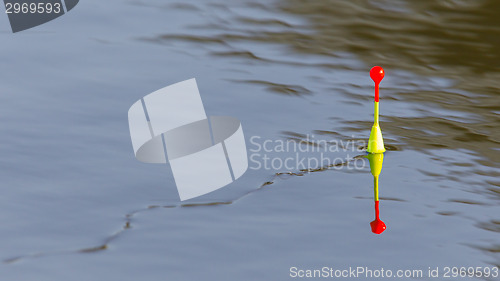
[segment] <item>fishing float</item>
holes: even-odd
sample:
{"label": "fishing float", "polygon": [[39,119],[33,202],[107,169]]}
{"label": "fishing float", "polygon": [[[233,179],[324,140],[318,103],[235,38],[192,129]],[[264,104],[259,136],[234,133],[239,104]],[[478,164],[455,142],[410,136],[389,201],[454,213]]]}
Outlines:
{"label": "fishing float", "polygon": [[382,168],[385,149],[381,129],[379,123],[379,85],[385,75],[383,68],[379,66],[373,66],[370,71],[370,77],[375,83],[374,112],[374,123],[371,130],[367,150],[369,154],[365,157],[369,158],[371,172],[374,178],[374,191],[375,213],[375,220],[370,223],[371,228],[373,233],[380,234],[387,228],[384,222],[380,219],[379,200],[379,178]]}
{"label": "fishing float", "polygon": [[386,151],[384,145],[381,129],[379,125],[379,85],[384,77],[384,71],[382,67],[378,66],[374,66],[370,71],[370,75],[371,79],[375,82],[375,88],[374,111],[374,123],[372,127],[369,139],[368,145],[367,152],[372,153],[383,153]]}
{"label": "fishing float", "polygon": [[372,174],[374,178],[374,190],[375,212],[375,220],[370,223],[371,228],[373,233],[377,234],[381,234],[387,228],[385,223],[380,219],[379,202],[379,176],[381,172],[383,163],[384,153],[377,153],[375,154],[370,154],[366,156],[368,158],[370,165],[370,169]]}

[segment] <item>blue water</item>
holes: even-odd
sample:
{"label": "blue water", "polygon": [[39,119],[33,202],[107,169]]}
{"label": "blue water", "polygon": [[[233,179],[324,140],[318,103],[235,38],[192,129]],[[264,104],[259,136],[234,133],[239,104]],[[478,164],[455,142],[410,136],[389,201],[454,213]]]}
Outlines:
{"label": "blue water", "polygon": [[[402,54],[376,53],[388,66],[381,90],[381,124],[388,149],[380,178],[381,216],[388,228],[382,235],[371,234],[369,222],[373,220],[373,180],[367,160],[359,159],[360,169],[339,168],[299,175],[275,174],[301,171],[250,169],[240,180],[214,193],[181,204],[169,166],[146,164],[135,161],[128,131],[127,110],[139,98],[164,86],[195,77],[208,115],[237,117],[242,123],[249,148],[252,135],[271,140],[302,139],[308,135],[327,140],[365,140],[369,134],[373,111],[372,84],[367,71],[380,60],[367,61],[365,52],[338,47],[346,38],[321,33],[312,19],[293,10],[294,2],[239,1],[191,1],[185,2],[141,1],[86,1],[63,17],[30,30],[12,35],[5,15],[0,21],[2,72],[0,78],[0,176],[2,180],[0,202],[0,275],[7,280],[289,280],[289,267],[307,268],[365,266],[375,269],[426,269],[438,266],[499,266],[499,154],[497,90],[495,69],[483,75],[482,87],[457,76],[445,62],[436,62],[433,73],[393,62]],[[347,159],[365,152],[342,150],[325,154],[332,159]],[[292,152],[269,154],[282,158],[296,155]],[[308,35],[321,43],[312,48]],[[476,106],[464,106],[470,98]],[[469,71],[476,66],[463,64]],[[321,6],[316,0],[309,7]],[[332,40],[331,46],[320,41]]]}

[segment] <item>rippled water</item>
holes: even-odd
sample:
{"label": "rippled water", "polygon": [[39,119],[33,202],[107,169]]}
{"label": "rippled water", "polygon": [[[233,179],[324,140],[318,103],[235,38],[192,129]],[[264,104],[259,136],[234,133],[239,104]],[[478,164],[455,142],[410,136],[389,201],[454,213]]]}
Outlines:
{"label": "rippled water", "polygon": [[[291,266],[306,268],[362,266],[391,269],[424,269],[439,266],[499,266],[500,134],[499,69],[499,3],[492,1],[337,1],[318,0],[246,1],[101,1],[87,0],[62,18],[21,34],[11,34],[5,18],[0,26],[3,56],[0,135],[2,194],[0,201],[0,251],[2,279],[11,280],[257,280],[287,280]],[[387,74],[381,85],[381,123],[387,148],[380,180],[380,213],[388,229],[381,235],[372,234],[369,223],[373,220],[373,178],[363,152],[329,151],[328,158],[361,163],[364,169],[349,169],[344,165],[320,167],[309,173],[298,170],[249,170],[238,182],[211,194],[180,204],[169,166],[141,164],[134,159],[128,132],[127,111],[131,104],[149,92],[195,76],[208,114],[234,116],[241,119],[249,147],[252,135],[271,140],[304,140],[314,147],[314,140],[358,141],[367,139],[373,118],[373,83],[367,74],[372,65],[383,65]],[[286,157],[294,153],[272,153],[272,157]]]}

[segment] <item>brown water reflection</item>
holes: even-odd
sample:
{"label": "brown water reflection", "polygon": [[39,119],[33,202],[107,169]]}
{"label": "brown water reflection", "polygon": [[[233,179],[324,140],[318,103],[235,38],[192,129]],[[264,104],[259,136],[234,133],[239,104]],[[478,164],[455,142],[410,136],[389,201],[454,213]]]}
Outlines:
{"label": "brown water reflection", "polygon": [[[340,51],[353,54],[369,66],[377,64],[384,66],[389,76],[391,72],[404,70],[426,77],[437,77],[449,79],[449,84],[432,90],[421,88],[413,81],[401,81],[405,85],[417,86],[410,88],[383,89],[382,101],[395,100],[401,103],[424,105],[429,110],[421,110],[425,117],[411,117],[382,115],[384,131],[397,136],[413,149],[463,148],[475,152],[481,159],[479,164],[492,167],[500,164],[500,150],[496,149],[500,143],[500,58],[500,19],[496,13],[500,8],[500,2],[492,0],[483,1],[377,1],[288,0],[273,4],[252,4],[252,8],[298,16],[307,20],[305,24],[294,24],[276,19],[263,19],[234,13],[234,19],[248,28],[229,26],[225,21],[215,22],[211,26],[195,27],[219,32],[211,36],[166,34],[144,39],[155,42],[181,41],[200,44],[211,44],[227,46],[236,42],[255,42],[285,44],[295,53],[311,54],[335,57]],[[283,85],[268,81],[247,81],[252,84],[264,83],[274,92],[290,95],[311,94],[308,89],[300,85]],[[226,52],[212,52],[211,55],[218,57],[237,57],[250,61],[264,61],[268,63],[290,63],[257,56],[250,50],[233,50]],[[339,68],[337,64],[322,63],[307,65],[293,63],[296,67]],[[366,123],[355,123],[345,129],[364,132]],[[459,121],[446,118],[445,112],[450,111],[461,116]],[[358,93],[341,91],[345,95],[361,100]],[[279,30],[266,29],[274,26],[280,26]]]}
{"label": "brown water reflection", "polygon": [[[500,144],[500,67],[500,19],[497,13],[500,8],[500,1],[396,1],[396,5],[387,1],[334,1],[316,0],[310,1],[290,0],[283,1],[280,7],[285,12],[302,16],[308,19],[311,25],[312,34],[293,32],[278,35],[268,34],[268,39],[282,41],[286,38],[290,39],[288,43],[298,52],[321,54],[337,51],[347,51],[355,54],[369,65],[380,64],[389,69],[405,69],[421,75],[451,78],[455,83],[454,88],[474,93],[473,97],[448,89],[441,91],[397,92],[394,97],[403,102],[429,104],[429,107],[464,112],[464,122],[445,119],[438,116],[431,116],[419,118],[403,118],[399,116],[384,116],[384,130],[404,138],[405,142],[415,148],[462,148],[474,151],[484,159],[482,165],[495,166],[500,162],[500,150],[495,150]],[[472,113],[474,118],[465,117]],[[428,131],[436,133],[429,135]]]}
{"label": "brown water reflection", "polygon": [[[360,71],[368,73],[370,66],[379,65],[384,67],[387,76],[408,71],[411,76],[399,75],[398,87],[389,88],[381,82],[381,103],[390,102],[402,105],[419,105],[412,113],[419,112],[420,116],[388,113],[381,110],[381,121],[388,150],[416,150],[428,153],[430,159],[442,161],[443,166],[451,167],[447,174],[429,174],[427,170],[421,173],[436,181],[443,178],[455,182],[464,182],[476,176],[499,177],[500,151],[500,62],[500,2],[493,0],[465,1],[386,1],[282,0],[275,4],[248,4],[252,9],[302,18],[303,22],[295,22],[272,16],[268,18],[234,13],[229,9],[225,10],[237,24],[233,25],[224,20],[214,20],[210,25],[192,26],[193,30],[204,30],[203,35],[192,35],[169,33],[143,39],[157,43],[180,41],[185,43],[202,45],[208,49],[208,54],[218,59],[226,58],[258,64],[284,64],[298,69],[304,66],[307,71]],[[336,58],[343,53],[352,54],[365,65],[338,66],[327,59],[309,63],[277,59],[270,55],[265,57],[252,48],[250,43],[286,45],[292,56],[318,55],[327,58]],[[307,133],[313,133],[345,139],[352,133],[363,137],[371,126],[371,120],[345,120],[334,120],[344,126],[333,128],[317,127],[311,119],[311,132],[284,132],[284,138],[302,140]],[[234,82],[260,86],[271,93],[281,94],[285,98],[312,96],[317,93],[310,86],[298,83],[288,84],[270,80],[239,80]],[[347,85],[329,85],[336,88],[331,92],[347,98],[351,104],[369,103],[372,98],[372,89],[364,88],[346,81]],[[479,178],[483,187],[474,190],[493,200],[500,199],[498,183]],[[445,151],[462,150],[467,157],[449,160],[438,157],[433,151]],[[482,229],[498,232],[498,220],[486,220],[477,224]],[[461,198],[449,198],[451,203],[484,206]],[[440,79],[445,80],[431,87],[425,86],[426,80]],[[436,213],[446,216],[456,216],[461,212],[442,211]],[[494,242],[488,250],[494,252],[499,248]],[[413,76],[423,77],[424,81],[410,81]],[[246,47],[234,47],[243,41]],[[457,168],[467,168],[466,178],[463,171]]]}
{"label": "brown water reflection", "polygon": [[[477,157],[474,164],[465,159],[463,163],[446,163],[446,165],[499,167],[500,157],[500,20],[498,16],[500,2],[495,0],[479,1],[377,1],[289,0],[281,2],[280,7],[284,12],[308,18],[310,33],[292,32],[278,35],[268,34],[268,39],[282,41],[289,37],[289,43],[296,52],[317,54],[344,51],[355,54],[368,65],[383,65],[389,74],[392,69],[403,69],[423,76],[448,78],[453,82],[450,86],[439,90],[421,90],[415,91],[395,90],[391,97],[401,102],[428,105],[429,110],[424,117],[382,116],[384,131],[399,137],[407,146],[417,150],[448,149],[466,149]],[[500,232],[498,219],[478,223],[478,227],[489,231]],[[484,182],[489,197],[500,199],[498,183]],[[351,122],[347,127],[353,131],[365,131],[370,122]],[[462,120],[453,120],[437,113],[432,109],[458,112]],[[494,243],[488,247],[481,247],[485,252],[498,253],[499,245]],[[499,173],[475,171],[479,174],[499,177]],[[450,177],[454,175],[440,175]]]}

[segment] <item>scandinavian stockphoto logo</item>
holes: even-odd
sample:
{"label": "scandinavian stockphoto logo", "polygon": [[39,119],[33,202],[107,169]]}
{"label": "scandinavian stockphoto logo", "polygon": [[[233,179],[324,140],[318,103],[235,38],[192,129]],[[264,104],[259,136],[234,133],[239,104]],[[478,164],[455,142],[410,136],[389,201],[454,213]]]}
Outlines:
{"label": "scandinavian stockphoto logo", "polygon": [[168,158],[181,201],[203,195],[223,187],[241,177],[248,168],[248,161],[245,141],[241,124],[238,119],[231,117],[212,116],[207,117],[195,79],[190,79],[164,88],[147,95],[132,105],[128,113],[129,126],[132,143],[136,159],[146,163],[166,163]]}
{"label": "scandinavian stockphoto logo", "polygon": [[71,10],[78,4],[79,0],[4,0],[5,8],[5,12],[8,16],[9,21],[13,32],[17,32],[32,28],[58,18]]}

